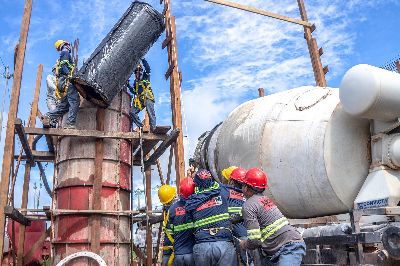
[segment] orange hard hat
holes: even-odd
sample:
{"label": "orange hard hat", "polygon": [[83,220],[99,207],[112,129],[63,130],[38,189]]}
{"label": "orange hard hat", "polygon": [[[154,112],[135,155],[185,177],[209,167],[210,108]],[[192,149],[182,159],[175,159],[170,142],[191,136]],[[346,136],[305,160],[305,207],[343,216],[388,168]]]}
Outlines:
{"label": "orange hard hat", "polygon": [[261,170],[257,168],[252,168],[248,170],[243,181],[245,184],[251,187],[262,189],[264,189],[268,187],[267,184],[267,175]]}
{"label": "orange hard hat", "polygon": [[192,195],[194,192],[195,188],[195,184],[192,178],[188,177],[186,177],[180,181],[179,192],[179,193],[184,199],[188,199],[190,195]]}

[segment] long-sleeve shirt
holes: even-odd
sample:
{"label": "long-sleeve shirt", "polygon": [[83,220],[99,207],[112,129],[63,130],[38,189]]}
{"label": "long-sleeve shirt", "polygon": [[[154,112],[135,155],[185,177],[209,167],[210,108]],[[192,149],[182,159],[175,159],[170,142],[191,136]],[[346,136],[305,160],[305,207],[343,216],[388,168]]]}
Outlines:
{"label": "long-sleeve shirt", "polygon": [[[230,230],[231,223],[228,211],[228,203],[229,193],[225,188],[221,187],[219,183],[215,182],[213,186],[196,192],[191,196],[187,202],[187,204],[191,201],[197,201],[197,197],[204,197],[208,199],[200,204],[193,210],[189,211],[194,223],[195,233],[195,239],[196,243],[219,241],[232,241],[232,234]],[[220,192],[209,197],[206,195],[214,191],[220,189]]]}
{"label": "long-sleeve shirt", "polygon": [[246,242],[246,249],[252,250],[261,246],[262,250],[269,256],[271,256],[277,252],[283,245],[289,242],[295,242],[302,241],[301,235],[297,232],[295,228],[290,225],[288,221],[274,203],[274,202],[267,197],[261,194],[255,194],[244,203],[242,212],[247,230],[248,238]]}
{"label": "long-sleeve shirt", "polygon": [[180,255],[189,254],[193,252],[193,247],[195,243],[193,234],[194,232],[193,223],[189,215],[186,211],[185,206],[185,200],[181,198],[181,199],[172,205],[169,210],[169,216],[166,230],[172,235],[174,241],[173,245],[175,255]]}
{"label": "long-sleeve shirt", "polygon": [[59,60],[60,62],[59,76],[65,75],[67,76],[69,75],[71,70],[70,66],[74,65],[73,64],[72,56],[71,55],[68,49],[64,47],[61,51]]}
{"label": "long-sleeve shirt", "polygon": [[[226,189],[227,189],[229,194],[228,203],[228,211],[230,215],[240,214],[241,216],[242,212],[242,207],[245,201],[245,198],[241,189],[232,186],[226,185],[225,184]],[[244,237],[247,236],[247,231],[245,226],[244,221],[240,222],[232,225],[232,231],[234,236],[238,238]]]}

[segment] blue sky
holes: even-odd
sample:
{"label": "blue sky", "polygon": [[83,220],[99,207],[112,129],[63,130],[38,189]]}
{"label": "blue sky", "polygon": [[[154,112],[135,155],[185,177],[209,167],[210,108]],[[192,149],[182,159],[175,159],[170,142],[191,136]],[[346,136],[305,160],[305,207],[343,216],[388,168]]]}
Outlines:
{"label": "blue sky", "polygon": [[[197,0],[172,0],[172,11],[176,18],[180,69],[183,74],[182,94],[184,113],[185,150],[187,157],[193,152],[198,136],[222,120],[239,104],[257,96],[257,89],[263,86],[268,94],[301,86],[315,84],[302,27],[258,15]],[[341,78],[347,69],[359,63],[381,66],[399,55],[400,36],[396,33],[399,28],[400,1],[382,0],[329,0],[305,0],[309,20],[317,25],[317,29],[314,33],[319,45],[324,48],[323,65],[328,64],[330,69],[327,78],[329,87],[339,87]],[[19,109],[19,117],[26,121],[32,99],[38,63],[44,64],[44,69],[40,99],[40,110],[46,112],[45,97],[45,78],[57,58],[53,43],[58,39],[80,39],[79,57],[81,66],[82,58],[87,58],[132,2],[119,0],[70,1],[34,0],[24,68]],[[157,97],[156,108],[158,124],[171,125],[169,94],[169,82],[165,81],[164,74],[168,68],[166,51],[161,49],[161,42],[165,39],[164,34],[146,56],[152,68],[152,86]],[[23,9],[23,0],[0,0],[0,55],[4,63],[12,68],[14,47],[18,40]],[[293,17],[299,17],[297,2],[293,0],[266,1],[262,0],[235,0],[238,2]],[[162,10],[158,0],[146,1],[161,12]],[[5,122],[4,120],[0,153],[2,159]],[[42,190],[41,203],[48,203],[49,199]],[[33,181],[39,182],[36,168],[32,175]],[[4,117],[6,121],[9,99],[7,96]],[[153,184],[157,186],[158,178],[154,170]],[[4,90],[4,79],[0,79],[0,91]],[[140,177],[136,175],[136,185],[140,187]],[[164,173],[167,159],[163,158]],[[20,174],[17,191],[21,188]],[[32,200],[33,190],[31,185],[30,194]],[[48,165],[50,175],[52,167]]]}

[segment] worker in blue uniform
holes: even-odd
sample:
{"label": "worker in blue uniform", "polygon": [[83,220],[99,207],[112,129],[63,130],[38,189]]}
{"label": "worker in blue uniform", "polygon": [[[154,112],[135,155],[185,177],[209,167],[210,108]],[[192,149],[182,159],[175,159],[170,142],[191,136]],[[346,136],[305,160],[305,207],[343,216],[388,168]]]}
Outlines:
{"label": "worker in blue uniform", "polygon": [[193,255],[196,266],[217,266],[237,265],[237,259],[232,239],[231,223],[228,211],[228,201],[229,195],[226,189],[222,188],[220,184],[214,180],[210,172],[206,170],[202,169],[196,172],[194,179],[195,185],[195,192],[186,202],[185,208],[193,220],[195,232],[194,231],[195,240],[195,244],[193,248]]}
{"label": "worker in blue uniform", "polygon": [[74,85],[70,81],[71,78],[74,71],[74,67],[72,58],[71,53],[71,47],[69,42],[62,40],[58,40],[55,44],[55,48],[60,54],[59,60],[57,62],[56,75],[55,73],[56,81],[56,86],[55,95],[59,101],[55,109],[49,111],[45,116],[45,120],[49,123],[51,127],[55,127],[58,118],[68,112],[66,124],[64,128],[69,129],[75,129],[76,127],[77,114],[79,109],[80,101],[80,97]]}
{"label": "worker in blue uniform", "polygon": [[180,199],[169,208],[168,215],[167,231],[172,235],[173,241],[173,249],[174,255],[173,266],[194,266],[193,247],[195,243],[193,234],[194,230],[193,223],[190,217],[185,208],[186,200],[194,193],[195,185],[191,177],[187,177],[182,179],[180,183],[179,190]]}
{"label": "worker in blue uniform", "polygon": [[145,107],[149,117],[150,131],[153,132],[156,127],[156,118],[154,105],[155,103],[155,98],[151,87],[150,78],[151,71],[150,66],[147,61],[143,57],[142,61],[143,67],[140,63],[134,71],[135,77],[135,81],[132,87],[127,81],[127,86],[129,90],[133,95],[133,100],[131,108],[129,113],[133,122],[135,123],[138,128],[143,128],[143,124],[138,115]]}

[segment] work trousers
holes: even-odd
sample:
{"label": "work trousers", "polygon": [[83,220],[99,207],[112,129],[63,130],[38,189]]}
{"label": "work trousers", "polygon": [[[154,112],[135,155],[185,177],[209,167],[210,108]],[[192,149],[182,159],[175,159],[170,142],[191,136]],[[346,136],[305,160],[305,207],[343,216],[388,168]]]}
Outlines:
{"label": "work trousers", "polygon": [[306,251],[306,247],[304,242],[289,242],[281,247],[274,255],[269,257],[267,256],[261,256],[263,261],[262,265],[271,266],[300,266],[304,255]]}
{"label": "work trousers", "polygon": [[[149,118],[150,130],[153,131],[155,130],[156,126],[156,117],[155,113],[154,102],[151,100],[147,99],[146,102],[146,108]],[[137,127],[143,127],[143,124],[140,119],[138,114],[142,111],[141,110],[133,105],[132,106],[129,112],[131,118]],[[142,105],[143,107],[143,102]]]}
{"label": "work trousers", "polygon": [[192,253],[188,254],[180,255],[175,255],[173,263],[173,266],[194,266],[195,264],[194,260],[193,255]]}
{"label": "work trousers", "polygon": [[75,87],[72,83],[70,83],[68,89],[67,94],[58,104],[54,110],[50,110],[47,114],[48,117],[53,121],[57,120],[58,118],[68,112],[68,114],[66,124],[69,125],[74,125],[76,124],[77,114],[79,109],[80,101],[80,97]]}
{"label": "work trousers", "polygon": [[193,248],[193,255],[195,263],[195,266],[236,266],[238,265],[235,247],[232,242],[224,241],[217,241],[213,242],[206,242],[195,244]]}
{"label": "work trousers", "polygon": [[170,258],[171,254],[164,254],[162,260],[162,266],[167,266],[168,264],[168,262]]}

